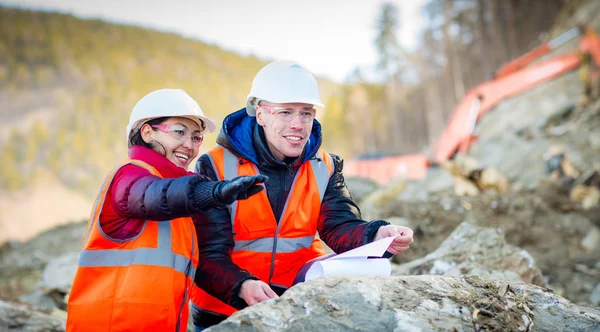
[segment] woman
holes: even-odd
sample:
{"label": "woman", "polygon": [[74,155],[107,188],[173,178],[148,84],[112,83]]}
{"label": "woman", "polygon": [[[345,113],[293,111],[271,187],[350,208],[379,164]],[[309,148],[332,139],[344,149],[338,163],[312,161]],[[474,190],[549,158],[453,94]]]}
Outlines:
{"label": "woman", "polygon": [[185,169],[198,154],[204,134],[215,131],[215,123],[205,116],[196,102],[181,89],[161,89],[146,95],[133,108],[127,128],[129,159],[109,173],[100,190],[88,224],[77,271],[69,297],[67,324],[67,331],[185,331],[187,326],[189,289],[192,285],[198,260],[197,240],[194,225],[190,216],[204,209],[228,205],[238,199],[244,199],[261,191],[265,176],[239,177],[229,181],[211,182]]}

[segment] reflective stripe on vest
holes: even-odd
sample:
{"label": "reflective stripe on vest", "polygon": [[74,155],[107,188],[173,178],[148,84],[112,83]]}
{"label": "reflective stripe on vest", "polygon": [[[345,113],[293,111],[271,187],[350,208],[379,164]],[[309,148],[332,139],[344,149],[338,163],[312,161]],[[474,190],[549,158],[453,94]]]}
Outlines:
{"label": "reflective stripe on vest", "polygon": [[[309,160],[313,174],[317,182],[319,189],[320,198],[322,202],[329,180],[332,174],[323,160],[317,157],[314,157]],[[224,179],[220,178],[218,170],[211,155],[207,154],[213,166],[214,171],[219,180],[230,180],[238,176],[239,158],[229,150],[223,147],[221,147],[223,151],[224,165]],[[238,204],[236,200],[228,207],[230,214],[230,219],[232,227],[234,223]],[[245,248],[239,250],[250,250],[260,252],[263,250],[246,247],[246,244],[238,246],[236,241],[235,251],[239,248]],[[333,161],[331,157],[328,153],[325,153],[325,158],[328,158],[331,165],[333,165]],[[284,215],[287,205],[287,201],[282,213]],[[254,164],[253,165],[258,175],[260,173]],[[281,251],[285,253],[290,251]],[[293,191],[293,183],[291,188]],[[307,244],[310,246],[311,242]]]}
{"label": "reflective stripe on vest", "polygon": [[312,244],[315,236],[305,236],[307,237],[291,238],[278,238],[276,244],[274,244],[274,238],[269,237],[252,240],[239,240],[235,241],[235,246],[234,251],[242,251],[242,250],[258,252],[272,252],[274,247],[277,253],[290,253],[302,248],[309,248]]}
{"label": "reflective stripe on vest", "polygon": [[[112,267],[136,265],[146,265],[166,267],[170,267],[177,271],[182,273],[189,277],[194,277],[196,269],[191,265],[191,260],[181,255],[171,251],[171,221],[159,221],[158,230],[158,244],[157,248],[140,248],[128,250],[113,249],[97,250],[83,250],[80,255],[79,266],[86,267]],[[193,243],[192,250],[192,256],[195,251],[195,243]]]}

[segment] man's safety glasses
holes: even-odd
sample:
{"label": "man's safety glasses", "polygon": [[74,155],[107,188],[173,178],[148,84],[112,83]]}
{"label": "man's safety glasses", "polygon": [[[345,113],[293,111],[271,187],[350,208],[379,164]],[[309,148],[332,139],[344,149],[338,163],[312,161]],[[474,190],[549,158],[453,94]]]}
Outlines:
{"label": "man's safety glasses", "polygon": [[316,110],[313,108],[304,108],[297,112],[294,112],[293,108],[279,107],[275,106],[261,105],[257,106],[267,109],[268,112],[273,115],[277,118],[282,120],[286,122],[291,122],[297,115],[302,123],[307,123],[311,122],[315,118]]}

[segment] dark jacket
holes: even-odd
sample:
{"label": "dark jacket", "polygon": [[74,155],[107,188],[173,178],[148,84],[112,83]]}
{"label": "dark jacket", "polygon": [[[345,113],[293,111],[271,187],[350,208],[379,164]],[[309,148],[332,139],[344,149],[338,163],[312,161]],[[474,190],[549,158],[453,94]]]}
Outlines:
{"label": "dark jacket", "polygon": [[[315,119],[311,135],[301,156],[295,160],[279,161],[270,153],[261,127],[257,125],[255,118],[247,115],[244,108],[226,117],[223,123],[223,127],[217,138],[217,143],[238,156],[256,165],[261,173],[269,177],[265,185],[271,207],[277,220],[279,219],[296,173],[301,165],[315,156],[321,144],[321,126]],[[196,284],[213,296],[238,309],[246,307],[245,301],[238,296],[241,285],[246,279],[258,279],[247,271],[242,269],[232,262],[231,257],[234,246],[234,241],[228,209],[215,208],[201,213],[195,219],[199,244],[200,261],[195,280]],[[330,180],[323,198],[318,227],[319,237],[337,253],[345,252],[372,241],[378,228],[389,223],[380,220],[369,223],[361,219],[360,211],[352,199],[342,175],[343,162],[337,155],[332,155],[335,170]],[[196,165],[197,172],[213,180],[218,180],[207,154],[201,156]]]}
{"label": "dark jacket", "polygon": [[151,174],[148,170],[132,164],[126,165],[118,170],[108,190],[105,202],[100,215],[100,223],[103,230],[109,237],[119,240],[125,240],[137,236],[141,230],[146,220],[168,220],[181,217],[189,217],[206,208],[216,205],[212,193],[216,182],[209,181],[195,173],[189,172],[174,164],[165,157],[151,149],[140,146],[135,146],[129,149],[129,158],[143,161],[154,167],[165,178],[160,178]]}

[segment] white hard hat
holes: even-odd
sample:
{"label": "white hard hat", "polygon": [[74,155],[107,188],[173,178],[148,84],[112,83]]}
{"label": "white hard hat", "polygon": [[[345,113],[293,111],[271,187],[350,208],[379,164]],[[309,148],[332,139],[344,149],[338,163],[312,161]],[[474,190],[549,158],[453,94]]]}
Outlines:
{"label": "white hard hat", "polygon": [[183,117],[188,118],[196,122],[202,129],[204,122],[205,128],[203,134],[213,132],[216,128],[215,124],[212,120],[205,116],[197,102],[184,91],[180,89],[159,89],[148,94],[138,101],[131,111],[130,118],[126,134],[128,139],[132,130],[138,129],[140,125],[149,120],[162,117]]}
{"label": "white hard hat", "polygon": [[319,87],[316,78],[307,69],[296,63],[291,61],[274,61],[261,69],[256,75],[253,81],[250,93],[248,95],[246,109],[249,116],[256,116],[255,100],[265,100],[274,103],[304,103],[324,107],[320,99]]}

